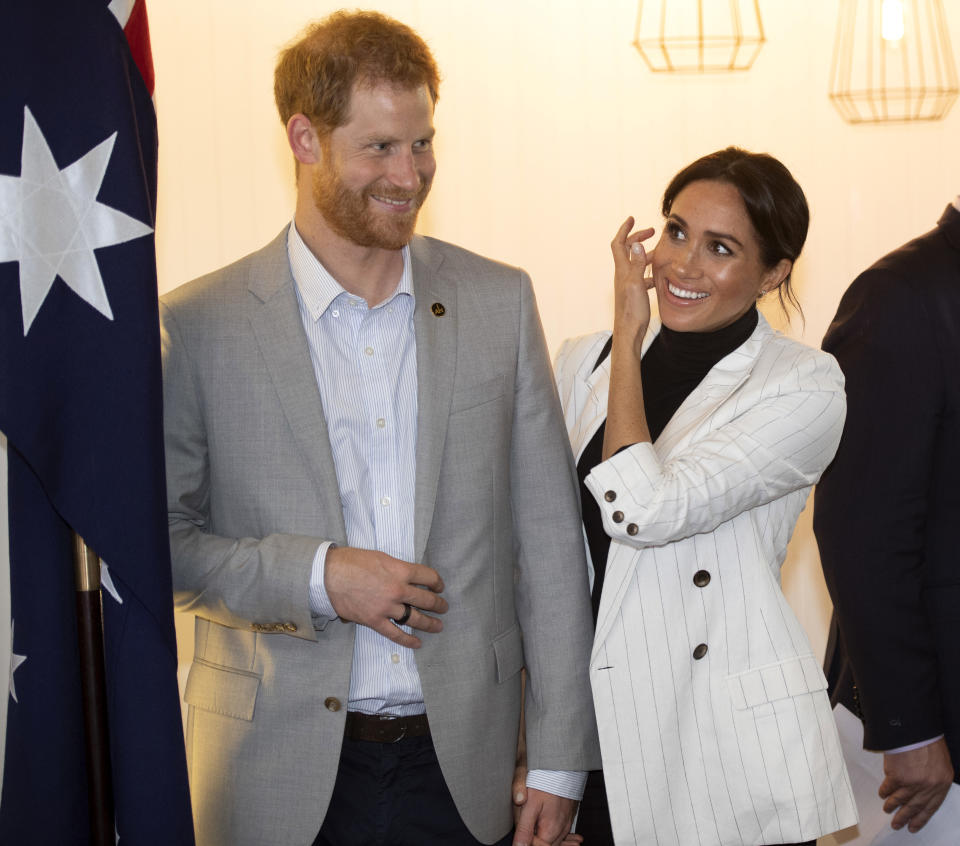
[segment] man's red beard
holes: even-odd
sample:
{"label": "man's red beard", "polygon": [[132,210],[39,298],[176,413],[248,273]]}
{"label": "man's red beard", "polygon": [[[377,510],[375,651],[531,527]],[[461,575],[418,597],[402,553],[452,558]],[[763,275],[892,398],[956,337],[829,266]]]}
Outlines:
{"label": "man's red beard", "polygon": [[[420,189],[414,193],[404,192],[395,187],[376,184],[366,187],[359,192],[351,190],[343,182],[328,161],[325,166],[315,172],[313,187],[313,201],[328,225],[334,232],[360,246],[396,250],[406,245],[412,237],[419,211],[430,190],[431,181],[422,179]],[[370,195],[396,200],[412,200],[412,208],[404,213],[392,213],[385,211],[380,215],[371,209]]]}

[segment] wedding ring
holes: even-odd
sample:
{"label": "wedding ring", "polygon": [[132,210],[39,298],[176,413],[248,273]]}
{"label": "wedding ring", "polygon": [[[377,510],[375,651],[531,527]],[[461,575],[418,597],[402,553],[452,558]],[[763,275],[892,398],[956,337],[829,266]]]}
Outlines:
{"label": "wedding ring", "polygon": [[396,625],[401,626],[407,623],[411,615],[412,611],[411,605],[407,603],[403,603],[404,611],[401,617],[393,619],[393,621]]}

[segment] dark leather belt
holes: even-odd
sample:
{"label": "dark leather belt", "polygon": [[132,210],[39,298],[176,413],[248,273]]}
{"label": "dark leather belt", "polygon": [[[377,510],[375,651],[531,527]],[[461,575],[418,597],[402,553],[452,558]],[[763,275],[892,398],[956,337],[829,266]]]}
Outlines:
{"label": "dark leather belt", "polygon": [[426,714],[422,714],[404,717],[398,717],[378,715],[368,715],[358,712],[347,712],[344,735],[351,740],[391,743],[407,738],[425,736],[430,732]]}

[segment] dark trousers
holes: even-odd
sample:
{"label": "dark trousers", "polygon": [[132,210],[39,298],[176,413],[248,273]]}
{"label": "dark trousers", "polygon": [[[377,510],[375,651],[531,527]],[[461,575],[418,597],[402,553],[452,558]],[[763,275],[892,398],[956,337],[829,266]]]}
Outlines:
{"label": "dark trousers", "polygon": [[[481,846],[464,825],[443,778],[430,735],[385,743],[344,739],[333,796],[322,826],[313,846]],[[495,845],[511,846],[512,832]]]}
{"label": "dark trousers", "polygon": [[[614,846],[611,824],[602,771],[591,771],[588,776],[583,799],[575,828],[576,832],[584,835],[584,846]],[[815,846],[815,839],[803,843],[793,844],[785,844],[782,846]]]}

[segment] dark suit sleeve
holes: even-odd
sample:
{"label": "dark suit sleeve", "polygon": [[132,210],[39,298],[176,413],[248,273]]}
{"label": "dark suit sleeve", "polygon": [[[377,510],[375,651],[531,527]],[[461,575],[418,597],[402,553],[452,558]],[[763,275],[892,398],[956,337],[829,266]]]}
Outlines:
{"label": "dark suit sleeve", "polygon": [[822,346],[836,357],[846,377],[847,421],[837,456],[816,488],[814,525],[825,576],[856,685],[865,728],[864,747],[883,751],[934,737],[943,732],[935,646],[923,605],[925,525],[943,394],[940,364],[927,308],[909,282],[876,267],[861,275],[846,292]]}

